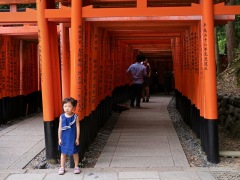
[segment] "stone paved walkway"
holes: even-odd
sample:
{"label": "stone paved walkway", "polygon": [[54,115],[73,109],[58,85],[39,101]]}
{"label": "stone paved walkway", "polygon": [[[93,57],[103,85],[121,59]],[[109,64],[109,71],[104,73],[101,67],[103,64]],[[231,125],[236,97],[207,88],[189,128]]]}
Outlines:
{"label": "stone paved walkway", "polygon": [[142,103],[142,109],[131,109],[122,113],[115,127],[112,132],[104,149],[95,167],[96,168],[82,169],[81,174],[77,175],[73,174],[72,169],[68,169],[65,175],[61,176],[57,174],[57,169],[33,170],[22,169],[31,159],[44,149],[44,136],[42,116],[33,117],[0,131],[0,179],[15,180],[23,179],[26,180],[55,180],[67,179],[90,180],[127,180],[145,179],[149,180],[153,179],[170,180],[191,180],[232,179],[231,174],[237,174],[239,170],[228,168],[194,168],[189,166],[185,155],[168,113],[167,107],[172,97],[156,97],[152,96],[149,103]]}

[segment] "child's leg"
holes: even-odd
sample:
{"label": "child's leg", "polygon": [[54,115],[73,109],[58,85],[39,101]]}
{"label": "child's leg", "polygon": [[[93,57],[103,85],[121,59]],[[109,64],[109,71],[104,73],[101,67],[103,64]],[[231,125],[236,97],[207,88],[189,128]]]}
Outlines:
{"label": "child's leg", "polygon": [[65,167],[66,155],[67,154],[62,154],[61,152],[61,167],[64,168]]}
{"label": "child's leg", "polygon": [[73,155],[73,156],[75,167],[78,167],[79,161],[79,157],[78,153],[74,154]]}

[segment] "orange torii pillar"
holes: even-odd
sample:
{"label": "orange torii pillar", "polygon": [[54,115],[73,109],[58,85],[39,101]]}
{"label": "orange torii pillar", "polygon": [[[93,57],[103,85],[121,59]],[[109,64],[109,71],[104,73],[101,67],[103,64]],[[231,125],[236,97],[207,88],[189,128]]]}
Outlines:
{"label": "orange torii pillar", "polygon": [[[84,110],[85,112],[84,101],[83,103],[84,93],[84,72],[83,65],[84,67],[83,60],[83,32],[82,11],[82,1],[76,0],[72,0],[71,13],[71,25],[70,46],[70,55],[71,59],[70,66],[70,96],[75,99],[77,100],[77,106],[75,112],[78,116],[80,121],[84,122],[83,120],[85,115]],[[78,137],[78,138],[82,137],[82,127],[84,126],[80,126],[80,137]],[[70,166],[73,166],[73,159],[71,158]],[[80,145],[82,142],[82,138],[80,140]],[[84,149],[82,148],[81,152]]]}
{"label": "orange torii pillar", "polygon": [[61,44],[60,42],[61,50],[61,71],[62,89],[62,99],[64,99],[66,97],[70,97],[70,48],[69,33],[69,29],[68,27],[64,27],[64,23],[60,23],[60,38]]}
{"label": "orange torii pillar", "polygon": [[216,78],[215,50],[214,43],[214,11],[213,0],[203,0],[202,3],[203,7],[202,34],[202,41],[203,59],[204,89],[204,99],[203,104],[204,102],[203,111],[204,119],[206,126],[205,125],[206,138],[207,138],[205,143],[207,143],[206,148],[207,158],[209,162],[215,163],[219,163],[219,155],[218,132],[218,125],[217,118],[218,120],[217,103]]}
{"label": "orange torii pillar", "polygon": [[198,126],[197,122],[198,122],[195,116],[196,114],[196,108],[195,95],[196,91],[195,87],[194,70],[194,65],[196,57],[195,54],[195,46],[196,44],[194,36],[194,29],[195,25],[191,25],[190,27],[189,36],[189,72],[190,77],[189,80],[189,92],[188,94],[190,101],[189,107],[191,107],[189,113],[189,120],[191,123],[193,131],[196,133],[198,132]]}
{"label": "orange torii pillar", "polygon": [[201,145],[204,151],[205,151],[205,147],[204,147],[206,143],[203,142],[205,141],[204,134],[205,130],[204,125],[203,103],[204,99],[204,92],[203,94],[204,88],[204,84],[203,82],[204,78],[202,62],[203,62],[203,58],[202,50],[203,52],[202,43],[202,23],[200,20],[198,23],[198,31],[197,35],[198,39],[198,43],[197,46],[199,47],[198,50],[198,94],[197,94],[199,98],[198,99],[199,118],[200,124],[200,133]]}
{"label": "orange torii pillar", "polygon": [[196,133],[197,137],[200,138],[200,110],[199,101],[200,97],[199,93],[200,91],[199,78],[199,43],[198,33],[199,25],[197,22],[196,26],[193,27],[193,54],[194,60],[193,58],[194,63],[193,67],[194,75],[193,74],[194,82],[194,117],[195,121],[194,126]]}
{"label": "orange torii pillar", "polygon": [[87,117],[91,115],[91,84],[92,80],[91,75],[92,77],[91,68],[92,70],[91,49],[91,25],[90,23],[86,23],[85,26],[85,52],[86,70],[87,90],[86,109],[86,114],[85,114]]}
{"label": "orange torii pillar", "polygon": [[91,98],[90,96],[91,102],[91,117],[94,124],[94,128],[95,132],[99,127],[98,126],[99,118],[98,114],[99,114],[99,97],[98,93],[99,79],[99,65],[98,50],[99,48],[98,43],[99,39],[98,32],[98,28],[95,26],[91,25],[90,27],[91,35],[89,51],[90,57],[91,65],[89,73],[92,75],[90,77],[91,85],[90,89],[91,93]]}
{"label": "orange torii pillar", "polygon": [[[61,64],[61,75],[62,95],[62,99],[67,98],[65,97],[70,97],[70,44],[69,31],[69,27],[65,27],[66,24],[65,23],[61,23],[59,24],[60,28],[60,46]],[[60,3],[59,2],[59,7],[62,8],[62,4]]]}
{"label": "orange torii pillar", "polygon": [[3,79],[5,84],[4,87],[5,85],[4,91],[5,89],[4,98],[4,106],[5,112],[4,112],[6,120],[10,119],[9,118],[10,110],[9,111],[10,103],[10,72],[10,60],[11,58],[9,56],[10,46],[9,48],[10,40],[10,36],[6,36],[4,39],[3,45],[4,47],[4,52],[1,53],[4,54],[4,57],[1,57],[5,60],[4,75],[5,79]]}
{"label": "orange torii pillar", "polygon": [[94,25],[91,31],[91,32],[93,36],[91,39],[91,45],[92,43],[91,50],[91,58],[92,62],[91,75],[92,73],[91,80],[91,111],[95,111],[98,105],[98,95],[97,91],[98,87],[98,59],[97,55],[98,51],[98,30]]}
{"label": "orange torii pillar", "polygon": [[[4,39],[0,34],[0,43],[1,41],[0,48],[0,117],[1,121],[4,119],[4,106],[3,108],[4,104],[3,100],[4,96],[4,91],[5,93],[4,87],[5,85],[3,80],[4,80],[5,73],[3,72],[5,71],[4,64],[5,64],[4,61],[2,53],[3,39]],[[1,123],[3,122],[0,122]]]}
{"label": "orange torii pillar", "polygon": [[76,114],[78,114],[79,118],[80,121],[84,118],[83,105],[83,75],[83,47],[82,40],[83,42],[83,37],[82,32],[83,34],[82,17],[82,1],[76,0],[72,0],[71,17],[71,50],[70,54],[71,58],[70,69],[71,69],[70,82],[70,96],[77,100],[78,104],[76,110]]}
{"label": "orange torii pillar", "polygon": [[[85,143],[86,145],[83,144],[83,146],[88,146],[85,148],[87,151],[87,147],[91,144],[96,136],[98,128],[97,123],[97,114],[95,110],[96,109],[96,105],[92,110],[92,101],[95,100],[93,101],[97,100],[95,98],[93,99],[93,92],[92,90],[94,86],[93,87],[93,83],[95,86],[97,81],[93,80],[93,75],[94,77],[96,72],[94,68],[93,57],[94,59],[93,52],[93,45],[94,33],[93,28],[94,28],[92,24],[88,22],[86,22],[85,25],[85,59],[86,63],[87,87],[87,97],[86,116],[85,118],[87,122],[87,143]],[[94,94],[95,97],[97,95],[95,94]],[[83,154],[84,153],[85,151],[81,153]]]}
{"label": "orange torii pillar", "polygon": [[108,53],[109,48],[109,44],[108,40],[109,37],[107,32],[105,31],[103,31],[103,39],[102,39],[104,47],[103,51],[102,55],[103,53],[103,84],[104,100],[103,115],[104,121],[103,120],[104,125],[107,119],[109,113],[110,115],[110,112],[108,112],[108,103],[110,102],[108,94],[108,77],[109,79],[108,72],[108,67],[107,62],[108,64],[108,58],[110,55],[110,53]]}
{"label": "orange torii pillar", "polygon": [[57,157],[57,131],[58,123],[56,115],[55,111],[56,111],[54,94],[53,71],[52,73],[53,67],[51,51],[51,44],[49,43],[50,39],[49,24],[45,16],[45,9],[49,7],[49,5],[55,4],[54,0],[50,1],[44,0],[37,0],[37,12],[39,43],[39,51],[41,71],[42,94],[43,108],[44,129],[45,133],[46,158],[50,162],[56,162]]}

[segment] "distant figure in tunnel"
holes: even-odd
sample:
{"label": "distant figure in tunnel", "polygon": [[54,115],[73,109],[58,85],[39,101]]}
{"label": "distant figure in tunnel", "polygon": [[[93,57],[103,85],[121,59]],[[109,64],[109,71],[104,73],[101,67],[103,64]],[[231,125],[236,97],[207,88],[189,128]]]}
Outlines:
{"label": "distant figure in tunnel", "polygon": [[64,113],[60,116],[59,120],[58,139],[59,149],[61,152],[61,166],[58,172],[59,175],[63,175],[65,172],[65,167],[66,155],[73,155],[74,162],[75,166],[74,170],[74,174],[79,174],[80,170],[78,166],[79,162],[79,158],[78,153],[80,149],[79,144],[80,130],[80,126],[77,114],[76,114],[72,111],[76,108],[77,102],[78,101],[74,99],[70,97],[71,98],[65,98],[63,101],[63,107]]}
{"label": "distant figure in tunnel", "polygon": [[139,108],[140,108],[140,103],[142,92],[144,79],[147,75],[146,67],[140,63],[145,60],[145,56],[141,55],[137,55],[136,59],[136,63],[130,65],[126,72],[129,78],[130,79],[132,80],[131,93],[131,101],[130,106],[133,107],[134,107],[134,103],[136,99],[136,107]]}
{"label": "distant figure in tunnel", "polygon": [[173,73],[169,70],[169,67],[166,67],[166,69],[164,73],[163,74],[163,82],[164,86],[165,94],[170,94],[170,93],[172,90],[173,77]]}
{"label": "distant figure in tunnel", "polygon": [[143,62],[143,64],[146,68],[147,74],[148,75],[144,77],[143,89],[142,94],[143,101],[141,102],[149,102],[150,95],[149,94],[150,79],[151,75],[151,68],[149,62],[148,64],[148,59],[145,59]]}

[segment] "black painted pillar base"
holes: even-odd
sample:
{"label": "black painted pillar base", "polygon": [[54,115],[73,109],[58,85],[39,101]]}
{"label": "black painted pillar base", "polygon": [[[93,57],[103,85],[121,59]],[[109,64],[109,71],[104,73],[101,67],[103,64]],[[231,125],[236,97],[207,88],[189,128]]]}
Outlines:
{"label": "black painted pillar base", "polygon": [[46,158],[48,163],[55,164],[57,163],[57,157],[59,153],[58,152],[58,132],[59,118],[55,118],[55,120],[48,122],[44,122],[44,128],[45,140]]}
{"label": "black painted pillar base", "polygon": [[205,119],[207,128],[208,139],[207,152],[207,160],[212,163],[218,163],[219,161],[219,150],[218,133],[218,121],[215,119]]}
{"label": "black painted pillar base", "polygon": [[5,117],[4,112],[4,103],[3,99],[0,99],[0,124],[3,124],[4,122],[4,115]]}
{"label": "black painted pillar base", "polygon": [[182,117],[185,122],[192,128],[194,132],[201,141],[201,145],[203,150],[207,155],[207,160],[212,163],[218,163],[219,161],[219,152],[218,131],[218,121],[215,119],[206,119],[202,116],[200,116],[200,110],[195,107],[187,97],[182,95],[178,90],[175,90],[176,98],[176,109],[178,110]]}

